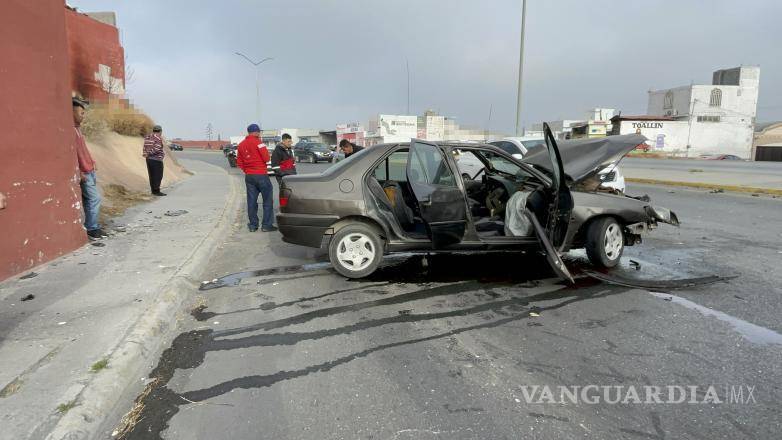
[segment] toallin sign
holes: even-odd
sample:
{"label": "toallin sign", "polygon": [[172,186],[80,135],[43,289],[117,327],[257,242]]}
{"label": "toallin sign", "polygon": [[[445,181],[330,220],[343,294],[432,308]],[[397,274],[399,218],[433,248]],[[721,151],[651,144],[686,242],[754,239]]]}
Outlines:
{"label": "toallin sign", "polygon": [[663,128],[663,122],[632,122],[632,127],[635,129],[659,129]]}

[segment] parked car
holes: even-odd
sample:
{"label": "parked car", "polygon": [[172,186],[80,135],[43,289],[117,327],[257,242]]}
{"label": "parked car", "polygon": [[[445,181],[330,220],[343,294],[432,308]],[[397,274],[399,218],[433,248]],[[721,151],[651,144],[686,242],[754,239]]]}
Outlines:
{"label": "parked car", "polygon": [[[237,147],[238,146],[234,145],[227,149],[226,155],[230,168],[237,168]],[[270,162],[267,165],[267,174],[270,176],[274,176],[275,172]]]}
{"label": "parked car", "polygon": [[[558,253],[585,247],[590,261],[601,268],[617,266],[625,246],[639,244],[643,234],[661,222],[678,225],[678,218],[669,210],[653,206],[648,201],[599,191],[599,172],[625,155],[646,139],[636,134],[563,142],[561,150],[546,123],[545,148],[529,152],[522,160],[494,145],[439,142],[413,140],[409,143],[379,145],[359,152],[331,167],[321,174],[287,176],[283,178],[277,223],[285,242],[318,248],[326,239],[330,259],[335,269],[348,278],[360,278],[369,275],[379,266],[384,254],[411,251],[432,252],[542,249],[555,272],[565,279],[573,280]],[[472,155],[484,165],[480,179],[461,175],[455,155]]]}
{"label": "parked car", "polygon": [[175,151],[183,151],[183,147],[180,145],[175,143],[171,143],[169,146],[170,150]]}
{"label": "parked car", "polygon": [[[502,140],[489,142],[490,145],[493,145],[512,155],[515,159],[522,159],[528,152],[546,148],[544,139],[518,137],[520,138],[507,138]],[[625,179],[618,165],[613,164],[606,167],[599,172],[599,175],[602,187],[622,192],[625,192],[626,188]],[[457,159],[458,166],[463,176],[475,179],[480,174],[483,169],[483,164],[472,155],[468,155]]]}
{"label": "parked car", "polygon": [[325,144],[314,142],[299,142],[293,147],[295,157],[297,161],[309,163],[315,163],[323,161],[332,161],[332,151]]}
{"label": "parked car", "polygon": [[740,157],[735,155],[725,154],[718,154],[720,155],[715,155],[707,157],[706,158],[710,160],[744,160]]}

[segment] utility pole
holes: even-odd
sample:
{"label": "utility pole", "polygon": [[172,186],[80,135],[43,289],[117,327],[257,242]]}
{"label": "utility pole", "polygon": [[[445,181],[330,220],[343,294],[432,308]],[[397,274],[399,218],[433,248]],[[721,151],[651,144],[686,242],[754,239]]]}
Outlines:
{"label": "utility pole", "polygon": [[521,21],[520,44],[519,65],[518,74],[517,95],[516,118],[516,122],[515,133],[517,137],[522,135],[521,111],[522,109],[522,81],[523,71],[524,49],[525,32],[526,28],[525,22],[526,12],[526,0],[522,0],[522,14]]}
{"label": "utility pole", "polygon": [[243,58],[253,65],[256,69],[256,123],[261,123],[260,118],[260,69],[259,67],[262,63],[275,59],[270,57],[265,58],[257,62],[245,55],[239,52],[235,52],[235,54]]}
{"label": "utility pole", "polygon": [[410,115],[410,77],[409,62],[407,58],[406,59],[407,81],[407,108],[406,115]]}

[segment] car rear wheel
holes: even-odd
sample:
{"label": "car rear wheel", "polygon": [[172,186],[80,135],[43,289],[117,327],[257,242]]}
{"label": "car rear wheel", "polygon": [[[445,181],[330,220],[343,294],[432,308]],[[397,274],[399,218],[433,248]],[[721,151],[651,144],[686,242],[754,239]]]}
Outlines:
{"label": "car rear wheel", "polygon": [[382,240],[374,230],[362,223],[354,223],[339,229],[333,236],[329,245],[329,255],[331,263],[340,274],[349,278],[361,278],[369,275],[375,271],[382,260],[383,254]]}
{"label": "car rear wheel", "polygon": [[624,247],[624,236],[621,225],[613,217],[606,217],[595,221],[591,223],[587,231],[586,240],[586,251],[590,261],[594,265],[599,267],[608,268],[614,267],[619,263]]}

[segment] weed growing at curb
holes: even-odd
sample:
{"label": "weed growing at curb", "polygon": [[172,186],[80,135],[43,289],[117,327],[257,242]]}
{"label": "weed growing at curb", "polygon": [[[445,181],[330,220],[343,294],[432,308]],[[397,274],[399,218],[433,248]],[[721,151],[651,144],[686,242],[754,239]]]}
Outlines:
{"label": "weed growing at curb", "polygon": [[108,367],[109,361],[107,357],[104,358],[96,362],[90,367],[90,371],[93,372],[98,372]]}
{"label": "weed growing at curb", "polygon": [[71,401],[66,403],[60,404],[57,407],[57,412],[62,414],[66,413],[71,409],[77,406],[76,401],[75,399]]}
{"label": "weed growing at curb", "polygon": [[702,169],[698,169],[694,168],[687,170],[691,173],[697,173],[704,172],[704,170]]}

